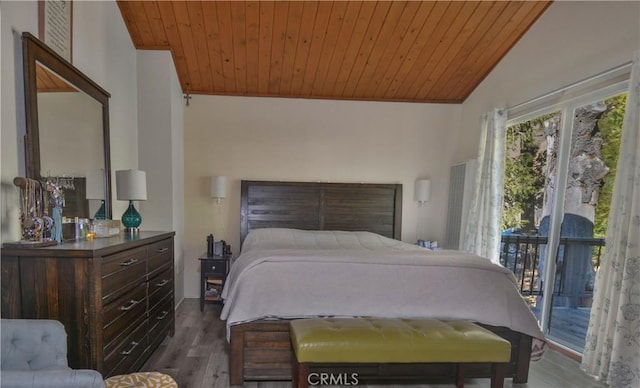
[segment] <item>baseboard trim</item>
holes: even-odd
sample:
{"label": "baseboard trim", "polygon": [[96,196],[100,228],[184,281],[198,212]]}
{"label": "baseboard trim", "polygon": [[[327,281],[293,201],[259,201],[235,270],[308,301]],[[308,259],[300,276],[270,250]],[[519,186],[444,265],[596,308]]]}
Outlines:
{"label": "baseboard trim", "polygon": [[577,352],[562,345],[554,342],[548,341],[547,346],[552,349],[560,353],[565,356],[570,358],[580,363],[582,362],[582,354],[578,353]]}

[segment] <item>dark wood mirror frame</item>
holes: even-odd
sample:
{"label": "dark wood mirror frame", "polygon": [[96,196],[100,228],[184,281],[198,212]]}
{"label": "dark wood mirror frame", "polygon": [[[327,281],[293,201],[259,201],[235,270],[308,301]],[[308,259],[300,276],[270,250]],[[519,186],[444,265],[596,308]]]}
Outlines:
{"label": "dark wood mirror frame", "polygon": [[107,220],[112,218],[111,186],[110,150],[109,119],[109,102],[110,94],[103,89],[71,64],[56,53],[30,33],[24,31],[22,35],[23,57],[23,71],[25,94],[26,133],[25,138],[25,164],[27,177],[42,180],[41,172],[40,139],[38,120],[38,104],[36,79],[36,64],[40,63],[57,74],[67,82],[96,100],[102,105],[102,116],[104,164],[105,212]]}

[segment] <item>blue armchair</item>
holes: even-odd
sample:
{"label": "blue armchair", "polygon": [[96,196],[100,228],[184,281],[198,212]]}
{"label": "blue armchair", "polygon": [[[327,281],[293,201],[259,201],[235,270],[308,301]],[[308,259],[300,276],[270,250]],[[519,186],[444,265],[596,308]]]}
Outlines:
{"label": "blue armchair", "polygon": [[90,388],[105,387],[102,375],[94,370],[73,370],[68,366],[67,355],[67,335],[64,327],[60,322],[53,320],[2,319],[0,324],[1,338],[1,351],[0,384],[1,388],[8,387],[69,388],[75,387]]}

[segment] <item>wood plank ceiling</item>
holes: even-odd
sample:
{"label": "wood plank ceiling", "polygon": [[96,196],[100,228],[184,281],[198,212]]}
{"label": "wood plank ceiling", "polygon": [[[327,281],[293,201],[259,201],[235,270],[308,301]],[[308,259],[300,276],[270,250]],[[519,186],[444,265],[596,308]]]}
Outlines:
{"label": "wood plank ceiling", "polygon": [[117,1],[136,49],[167,49],[171,50],[183,92],[194,94],[398,101],[456,103],[463,102],[549,5],[549,1]]}

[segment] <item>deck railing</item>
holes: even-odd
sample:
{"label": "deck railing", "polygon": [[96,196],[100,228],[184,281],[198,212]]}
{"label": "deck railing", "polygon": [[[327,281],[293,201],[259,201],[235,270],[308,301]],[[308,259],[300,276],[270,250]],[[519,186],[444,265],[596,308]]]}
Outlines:
{"label": "deck railing", "polygon": [[[554,298],[558,301],[567,300],[561,303],[573,306],[589,303],[592,296],[594,275],[600,264],[600,259],[605,240],[596,238],[561,237],[555,258],[556,262],[556,276],[554,290]],[[545,255],[548,238],[543,236],[513,235],[503,235],[501,241],[501,264],[512,271],[516,275],[522,296],[536,296],[542,294],[542,286],[541,279],[544,268],[540,261]]]}

